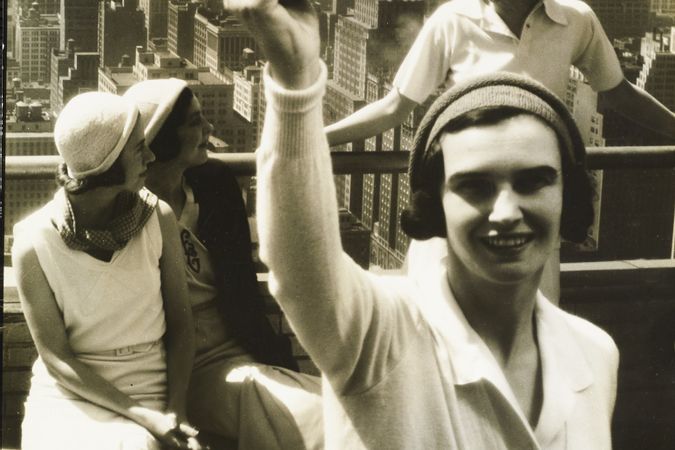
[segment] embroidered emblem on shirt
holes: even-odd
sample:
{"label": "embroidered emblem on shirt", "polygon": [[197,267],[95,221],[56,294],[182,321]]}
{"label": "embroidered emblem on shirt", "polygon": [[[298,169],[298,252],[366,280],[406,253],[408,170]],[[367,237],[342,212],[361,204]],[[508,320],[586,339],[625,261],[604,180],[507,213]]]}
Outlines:
{"label": "embroidered emblem on shirt", "polygon": [[190,233],[186,230],[181,230],[181,237],[183,248],[185,255],[187,264],[194,273],[200,273],[200,260],[194,245],[191,239]]}

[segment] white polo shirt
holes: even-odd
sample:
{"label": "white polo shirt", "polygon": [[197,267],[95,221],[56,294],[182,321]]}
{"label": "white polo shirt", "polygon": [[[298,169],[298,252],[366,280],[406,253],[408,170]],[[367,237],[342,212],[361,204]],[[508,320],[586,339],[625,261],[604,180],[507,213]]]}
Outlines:
{"label": "white polo shirt", "polygon": [[438,8],[425,23],[416,40],[398,71],[393,83],[404,96],[421,103],[440,86],[445,83],[447,87],[476,75],[498,71],[505,71],[527,75],[541,82],[563,99],[568,83],[570,64],[578,67],[596,91],[608,90],[617,86],[624,77],[614,50],[597,18],[588,5],[578,0],[544,0],[536,5],[526,19],[520,38],[513,34],[496,12],[492,3],[486,0],[451,0]]}

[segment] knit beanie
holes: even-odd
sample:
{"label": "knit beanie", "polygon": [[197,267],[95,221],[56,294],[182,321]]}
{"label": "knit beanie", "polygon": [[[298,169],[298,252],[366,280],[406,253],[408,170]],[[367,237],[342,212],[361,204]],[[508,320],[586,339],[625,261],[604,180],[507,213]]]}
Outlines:
{"label": "knit beanie", "polygon": [[54,128],[54,142],[67,167],[69,176],[78,179],[102,173],[109,169],[118,157],[126,144],[136,124],[138,117],[138,109],[131,103],[114,94],[98,92],[89,92],[76,96],[68,102],[57,118]]}
{"label": "knit beanie", "polygon": [[169,79],[151,80],[142,81],[130,87],[122,97],[136,104],[140,112],[145,134],[146,142],[150,145],[155,138],[170,114],[181,92],[188,86],[186,81],[174,78]]}
{"label": "knit beanie", "polygon": [[422,119],[414,139],[410,157],[409,169],[411,193],[423,186],[424,182],[418,170],[431,145],[449,122],[468,112],[485,108],[505,106],[517,108],[538,117],[555,130],[562,142],[561,152],[566,152],[561,157],[575,165],[583,165],[585,158],[585,148],[574,120],[560,99],[540,83],[526,76],[504,72],[497,72],[473,78],[465,83],[456,85],[448,90],[435,101]]}

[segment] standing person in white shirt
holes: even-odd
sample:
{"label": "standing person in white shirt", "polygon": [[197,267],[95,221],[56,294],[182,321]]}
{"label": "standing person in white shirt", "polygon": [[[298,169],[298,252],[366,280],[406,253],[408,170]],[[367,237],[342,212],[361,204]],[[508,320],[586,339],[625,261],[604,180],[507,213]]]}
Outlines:
{"label": "standing person in white shirt", "polygon": [[319,59],[317,20],[308,1],[286,0],[285,7],[272,0],[240,6],[242,18],[257,39],[269,61],[264,74],[268,108],[257,163],[260,254],[270,270],[270,290],[280,304],[299,339],[322,372],[326,446],[333,449],[611,449],[610,423],[615,399],[618,352],[611,338],[599,328],[552,305],[538,290],[543,267],[561,234],[572,241],[582,239],[592,219],[591,191],[584,167],[585,150],[577,129],[563,103],[544,87],[528,78],[502,72],[454,87],[440,97],[422,121],[411,157],[412,209],[405,215],[404,228],[412,237],[447,236],[448,257],[444,266],[399,276],[377,276],[362,269],[342,251],[337,206],[328,146],[323,127],[321,104],[328,72]]}
{"label": "standing person in white shirt", "polygon": [[393,82],[394,88],[383,98],[366,106],[348,117],[326,127],[329,144],[336,145],[373,136],[401,124],[416,105],[423,103],[440,85],[449,86],[477,75],[498,71],[506,71],[527,75],[542,83],[560,97],[564,98],[571,64],[578,67],[593,87],[609,105],[635,122],[675,139],[675,115],[645,91],[628,82],[624,77],[614,50],[595,14],[587,4],[578,0],[451,0],[441,5],[426,21],[415,42],[400,67]]}

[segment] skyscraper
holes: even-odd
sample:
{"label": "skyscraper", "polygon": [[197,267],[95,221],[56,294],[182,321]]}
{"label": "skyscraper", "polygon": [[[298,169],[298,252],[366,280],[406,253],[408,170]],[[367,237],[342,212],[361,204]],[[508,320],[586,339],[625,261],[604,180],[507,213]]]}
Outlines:
{"label": "skyscraper", "polygon": [[599,19],[606,33],[610,39],[626,37],[641,37],[650,29],[650,0],[585,0],[591,7]]}
{"label": "skyscraper", "polygon": [[25,82],[35,81],[43,83],[49,83],[50,77],[50,59],[51,49],[58,48],[60,32],[59,20],[57,15],[41,14],[34,4],[27,12],[25,16],[20,18],[16,28],[16,58],[21,68],[21,79]]}
{"label": "skyscraper", "polygon": [[670,14],[675,15],[675,0],[651,0],[651,11],[664,14]]}
{"label": "skyscraper", "polygon": [[61,0],[10,0],[8,3],[8,5],[13,3],[17,9],[15,13],[25,15],[31,7],[34,7],[36,3],[38,7],[42,14],[60,14],[60,8]]}
{"label": "skyscraper", "polygon": [[60,42],[60,49],[65,49],[68,40],[73,39],[78,50],[84,52],[97,52],[97,46],[98,2],[90,0],[62,0],[60,6],[60,23],[61,27]]}
{"label": "skyscraper", "polygon": [[107,0],[98,2],[98,24],[97,37],[98,41],[97,50],[100,55],[100,67],[118,65],[124,55],[133,56],[137,46],[146,47],[147,33],[144,14],[138,7],[138,0]]}
{"label": "skyscraper", "polygon": [[168,49],[181,57],[193,62],[194,48],[194,19],[197,8],[200,4],[189,0],[170,0],[168,7]]}
{"label": "skyscraper", "polygon": [[214,125],[213,136],[223,140],[228,146],[229,151],[236,152],[243,152],[252,151],[251,125],[235,113],[233,108],[234,84],[223,77],[203,67],[198,67],[164,48],[160,48],[153,50],[144,50],[140,47],[136,49],[135,60],[132,67],[107,67],[99,69],[99,90],[121,95],[132,85],[137,82],[150,79],[161,79],[173,77],[185,80],[195,96],[200,101],[203,115]]}
{"label": "skyscraper", "polygon": [[[570,67],[570,76],[564,100],[578,127],[583,141],[588,146],[605,146],[603,135],[603,115],[597,112],[597,94],[591,87],[584,75],[575,67]],[[583,244],[574,246],[573,253],[581,252],[597,251],[600,234],[601,202],[603,171],[588,171],[593,190],[594,221],[589,230],[589,236]]]}
{"label": "skyscraper", "polygon": [[194,53],[194,63],[199,66],[207,67],[220,73],[230,76],[231,70],[242,70],[242,56],[245,48],[257,51],[257,46],[253,37],[248,30],[236,16],[227,13],[215,14],[204,8],[199,8],[195,16]]}
{"label": "skyscraper", "polygon": [[262,80],[263,66],[262,62],[253,65],[249,65],[240,72],[235,72],[234,77],[234,96],[233,107],[234,111],[251,125],[251,150],[255,150],[258,147],[261,134],[266,105],[263,90],[263,84]]}
{"label": "skyscraper", "polygon": [[98,80],[99,53],[94,52],[75,52],[73,48],[73,41],[70,39],[68,48],[64,51],[55,49],[52,50],[51,61],[51,109],[54,114],[58,114],[69,100],[80,93],[97,90]]}
{"label": "skyscraper", "polygon": [[675,110],[675,27],[659,29],[652,33],[647,33],[641,42],[641,55],[644,61],[643,67],[635,83],[650,93],[671,110]]}
{"label": "skyscraper", "polygon": [[[326,123],[332,123],[350,114],[362,105],[379,99],[391,89],[390,81],[405,55],[422,23],[425,6],[423,1],[409,1],[355,0],[353,10],[349,10],[343,2],[334,2],[334,10],[342,10],[346,13],[338,15],[335,28],[333,68],[333,79],[329,80],[324,101],[324,116]],[[336,182],[340,204],[347,207],[368,226],[374,230],[371,253],[373,263],[388,268],[401,264],[408,238],[400,232],[398,224],[398,212],[406,204],[399,201],[400,193],[407,196],[407,182],[400,174],[360,175],[353,174],[339,177]],[[370,139],[342,146],[342,150],[353,151],[390,151],[403,148],[409,141],[407,131],[402,134],[401,126]],[[330,33],[329,20],[325,29]]]}
{"label": "skyscraper", "polygon": [[[673,246],[673,217],[675,206],[675,172],[670,169],[655,169],[649,170],[627,169],[623,170],[605,170],[603,175],[602,196],[600,215],[600,240],[596,257],[603,260],[645,258],[671,258]],[[623,58],[630,64],[635,60],[643,63],[636,71],[629,66],[624,68],[627,77],[666,105],[670,109],[675,108],[673,94],[675,83],[675,54],[669,44],[672,28],[652,33],[647,33],[641,41],[640,58]],[[671,141],[657,133],[640,127],[600,103],[599,110],[603,116],[603,134],[607,146],[654,145],[667,145]]]}
{"label": "skyscraper", "polygon": [[16,24],[18,20],[18,15],[17,10],[16,0],[8,0],[5,6],[4,12],[6,16],[6,35],[7,53],[8,57],[14,57],[15,45]]}
{"label": "skyscraper", "polygon": [[139,8],[145,13],[145,26],[147,30],[147,42],[154,38],[166,38],[168,30],[168,0],[139,0]]}

